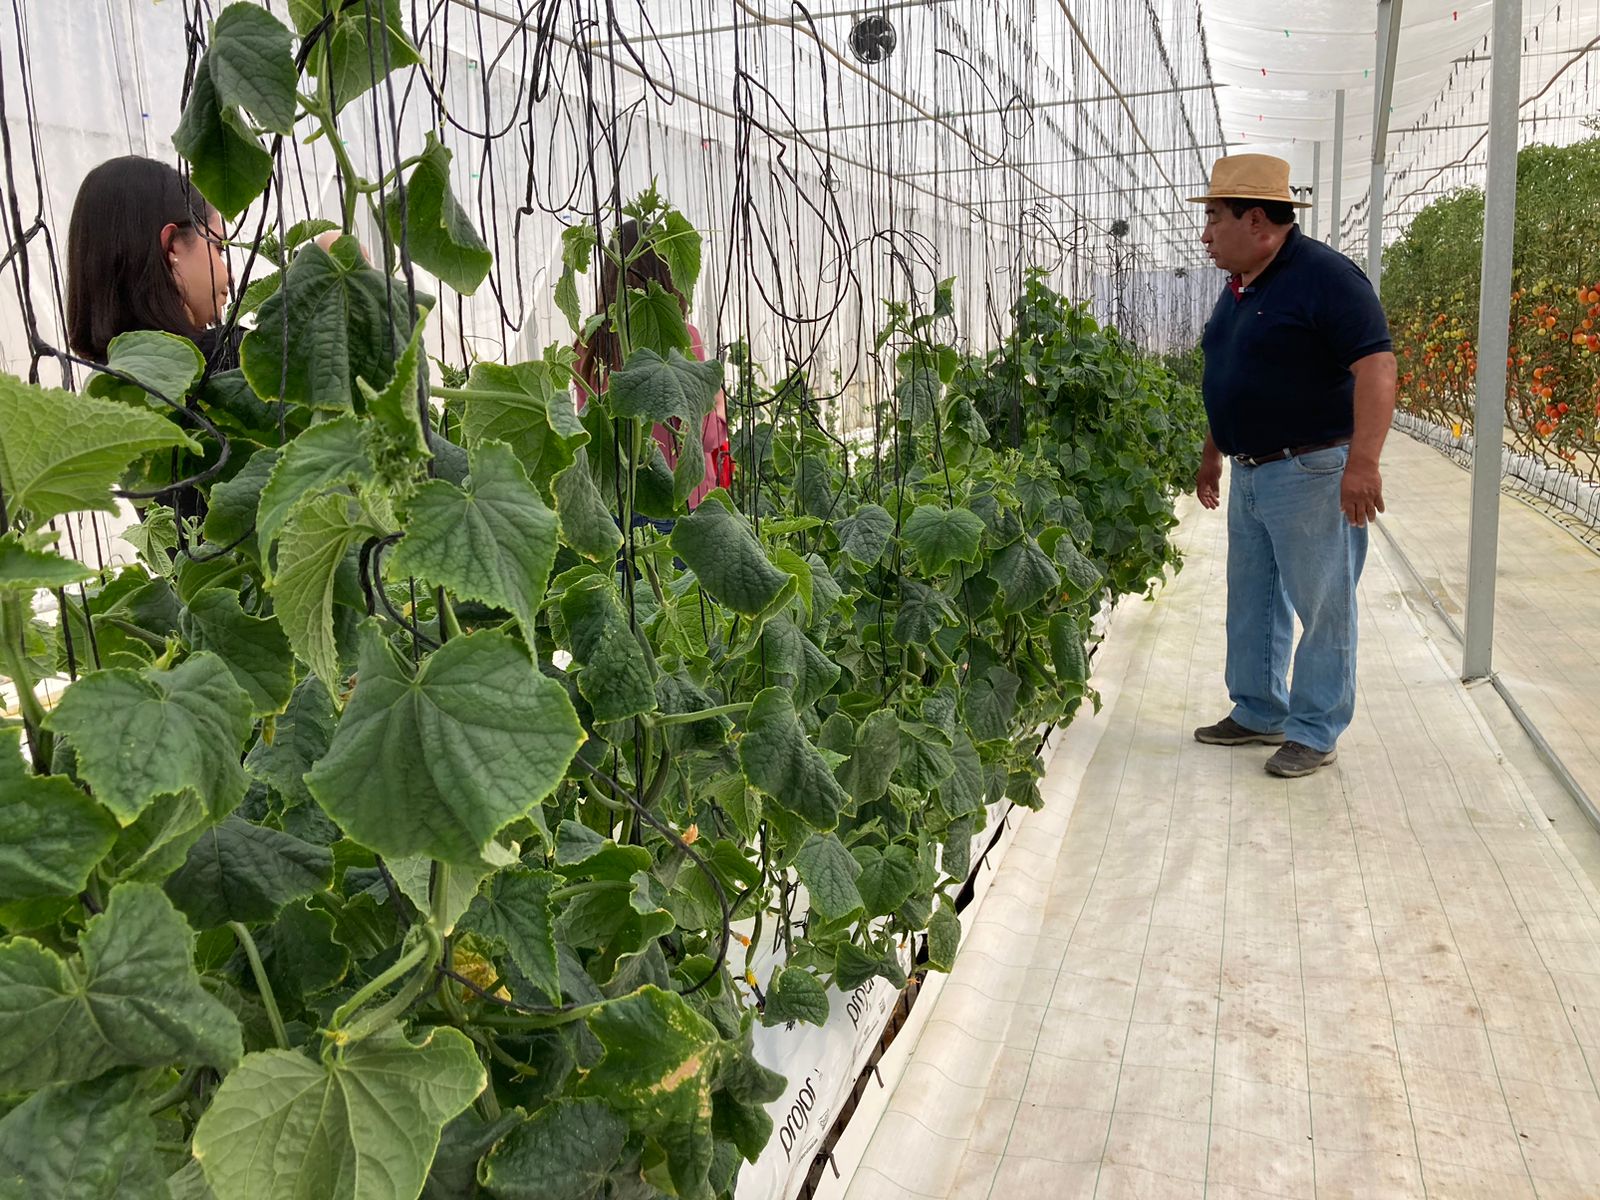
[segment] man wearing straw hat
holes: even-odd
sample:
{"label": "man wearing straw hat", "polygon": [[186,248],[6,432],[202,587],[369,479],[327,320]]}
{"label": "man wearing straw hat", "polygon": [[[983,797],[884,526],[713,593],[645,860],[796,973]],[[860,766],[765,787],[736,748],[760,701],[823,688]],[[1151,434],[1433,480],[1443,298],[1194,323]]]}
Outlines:
{"label": "man wearing straw hat", "polygon": [[[1205,329],[1203,393],[1210,427],[1196,484],[1202,506],[1218,508],[1223,458],[1230,458],[1226,683],[1234,709],[1221,722],[1195,730],[1198,741],[1218,745],[1266,744],[1279,746],[1265,766],[1275,776],[1303,777],[1334,761],[1337,742],[1354,713],[1357,630],[1356,587],[1367,553],[1367,523],[1384,509],[1378,459],[1395,406],[1396,366],[1385,315],[1364,272],[1343,255],[1303,235],[1295,223],[1287,162],[1270,156],[1244,153],[1216,161],[1209,192],[1192,200],[1205,205],[1204,246],[1230,278]],[[1288,683],[1295,614],[1304,626]]]}

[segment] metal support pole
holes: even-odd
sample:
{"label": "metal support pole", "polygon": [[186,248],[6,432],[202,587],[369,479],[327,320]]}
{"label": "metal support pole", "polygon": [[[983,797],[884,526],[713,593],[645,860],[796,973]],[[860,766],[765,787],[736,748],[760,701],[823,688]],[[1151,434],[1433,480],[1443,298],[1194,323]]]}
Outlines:
{"label": "metal support pole", "polygon": [[1388,124],[1402,14],[1403,0],[1379,0],[1378,9],[1376,77],[1374,85],[1373,139],[1369,196],[1368,277],[1375,291],[1380,293],[1383,243],[1384,190]]}
{"label": "metal support pole", "polygon": [[1313,174],[1311,192],[1311,200],[1312,204],[1309,215],[1309,234],[1313,240],[1319,240],[1319,199],[1321,187],[1321,168],[1323,143],[1319,140],[1313,146]]}
{"label": "metal support pole", "polygon": [[1491,72],[1484,227],[1480,296],[1467,597],[1462,677],[1471,680],[1491,675],[1500,494],[1517,178],[1522,20],[1522,0],[1495,0],[1491,53]]}
{"label": "metal support pole", "polygon": [[1345,90],[1340,89],[1336,91],[1333,163],[1333,171],[1331,183],[1331,204],[1329,218],[1330,246],[1335,250],[1340,250],[1342,214],[1341,200],[1344,154]]}

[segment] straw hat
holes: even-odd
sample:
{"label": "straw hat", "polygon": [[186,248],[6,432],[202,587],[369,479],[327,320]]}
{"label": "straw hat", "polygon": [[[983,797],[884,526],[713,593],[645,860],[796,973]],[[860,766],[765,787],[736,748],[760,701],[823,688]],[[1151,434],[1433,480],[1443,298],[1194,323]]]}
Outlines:
{"label": "straw hat", "polygon": [[1272,156],[1260,154],[1237,154],[1218,159],[1214,164],[1210,188],[1206,195],[1189,198],[1189,202],[1198,203],[1222,199],[1238,199],[1283,202],[1297,208],[1309,208],[1309,203],[1294,199],[1289,188],[1290,168],[1288,161]]}

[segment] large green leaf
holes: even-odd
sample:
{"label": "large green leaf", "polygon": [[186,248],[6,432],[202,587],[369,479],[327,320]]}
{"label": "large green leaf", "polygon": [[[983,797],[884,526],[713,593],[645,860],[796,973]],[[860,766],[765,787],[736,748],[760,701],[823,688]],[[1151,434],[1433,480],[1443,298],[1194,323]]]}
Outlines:
{"label": "large green leaf", "polygon": [[740,743],[740,761],[746,778],[779,806],[801,818],[818,831],[831,829],[837,824],[839,812],[848,800],[822,756],[805,734],[789,694],[780,688],[767,688],[757,696],[745,719],[745,733]]}
{"label": "large green leaf", "polygon": [[425,360],[424,342],[425,314],[417,322],[387,384],[379,390],[364,379],[357,379],[358,387],[372,422],[373,457],[382,478],[403,483],[412,481],[418,465],[432,456],[422,421],[421,390]]}
{"label": "large green leaf", "polygon": [[95,866],[110,850],[117,836],[117,821],[99,804],[63,776],[35,776],[26,770],[21,753],[21,729],[0,727],[0,902],[8,903],[44,897],[78,895]]}
{"label": "large green leaf", "polygon": [[959,618],[952,604],[942,593],[914,579],[903,577],[900,582],[900,602],[893,627],[893,636],[896,642],[904,646],[918,647],[927,644],[943,629],[958,622]]}
{"label": "large green leaf", "polygon": [[580,447],[575,451],[573,464],[555,477],[553,487],[563,542],[579,554],[593,561],[604,562],[612,560],[623,545],[623,537],[616,521],[601,495],[590,470],[586,451]]}
{"label": "large green leaf", "polygon": [[864,907],[864,899],[856,883],[862,871],[860,864],[833,834],[812,834],[796,854],[794,865],[801,882],[806,886],[812,909],[826,920],[833,921],[852,916]]}
{"label": "large green leaf", "polygon": [[328,751],[306,779],[314,796],[343,829],[363,845],[390,858],[425,855],[468,868],[479,866],[492,836],[512,820],[530,815],[548,840],[539,803],[559,784],[584,735],[563,687],[538,672],[524,648],[506,634],[485,630],[452,639],[427,659],[415,674],[387,643],[375,621],[362,626],[358,683]]}
{"label": "large green leaf", "polygon": [[538,1110],[527,1121],[516,1126],[487,1157],[482,1168],[483,1185],[496,1200],[586,1200],[597,1195],[622,1154],[629,1134],[628,1124],[604,1101],[559,1099]]}
{"label": "large green leaf", "polygon": [[856,883],[867,917],[886,916],[898,910],[911,896],[916,889],[918,878],[918,864],[915,849],[900,843],[894,843],[883,849],[865,845],[856,847],[853,854],[861,869]]}
{"label": "large green leaf", "polygon": [[9,515],[28,514],[32,528],[42,528],[51,517],[84,510],[116,511],[111,490],[133,459],[154,450],[178,446],[198,451],[200,447],[164,416],[120,403],[27,384],[0,371],[0,483]]}
{"label": "large green leaf", "polygon": [[764,1026],[784,1025],[797,1022],[822,1026],[826,1024],[830,1008],[826,988],[816,976],[802,967],[775,967],[765,997],[765,1004],[760,1019]]}
{"label": "large green leaf", "polygon": [[300,435],[271,462],[270,476],[260,491],[256,524],[257,536],[263,552],[271,550],[289,516],[300,503],[341,484],[361,482],[372,478],[375,470],[361,421],[352,415],[320,423]]}
{"label": "large green leaf", "polygon": [[271,920],[286,903],[327,888],[332,881],[333,859],[328,849],[233,815],[204,833],[190,850],[185,864],[164,883],[168,895],[196,928],[208,929],[234,921],[248,924]]}
{"label": "large green leaf", "polygon": [[451,153],[429,131],[420,160],[405,185],[386,199],[385,218],[392,241],[405,247],[413,261],[465,296],[473,294],[486,276],[494,258],[468,216],[456,201],[450,186]]}
{"label": "large green leaf", "polygon": [[331,29],[311,52],[307,66],[312,75],[329,86],[337,112],[384,80],[390,73],[416,64],[421,60],[406,33],[406,23],[398,0],[289,0],[288,8],[297,32],[304,38],[320,26],[326,14],[333,14]]}
{"label": "large green leaf", "polygon": [[983,765],[971,738],[964,728],[955,734],[949,756],[953,769],[938,785],[939,799],[947,815],[956,817],[975,812],[983,806],[985,799],[985,783]]}
{"label": "large green leaf", "polygon": [[959,918],[952,907],[941,901],[939,908],[934,912],[930,921],[927,937],[928,963],[934,969],[948,971],[952,968],[961,938],[961,927]]}
{"label": "large green leaf", "polygon": [[262,303],[255,328],[242,340],[241,357],[244,374],[259,396],[331,411],[352,411],[358,397],[358,377],[376,389],[388,385],[399,351],[409,339],[412,322],[406,308],[407,288],[366,263],[357,239],[345,235],[327,251],[313,241],[303,246],[287,269],[283,289]]}
{"label": "large green leaf", "polygon": [[252,725],[250,699],[221,659],[209,653],[196,653],[171,670],[110,669],[88,674],[66,689],[56,709],[48,717],[48,726],[71,737],[77,756],[79,774],[122,825],[129,825],[158,796],[192,790],[214,814],[225,814],[243,797],[247,784],[239,759]]}
{"label": "large green leaf", "polygon": [[888,511],[876,504],[864,504],[849,517],[838,523],[837,529],[842,551],[861,568],[870,568],[880,561],[894,531],[894,520]]}
{"label": "large green leaf", "polygon": [[312,798],[303,777],[326,752],[331,742],[336,722],[336,715],[326,687],[314,677],[307,677],[297,686],[283,715],[278,718],[272,741],[260,740],[252,748],[244,764],[250,776],[268,783],[291,806],[311,802]]}
{"label": "large green leaf", "polygon": [[629,288],[626,294],[626,317],[624,323],[628,345],[635,349],[646,348],[665,354],[672,348],[687,352],[691,347],[691,339],[682,307],[677,296],[653,280],[649,280],[644,290]]}
{"label": "large green leaf", "polygon": [[905,973],[893,951],[872,953],[851,942],[842,942],[836,950],[834,985],[843,992],[850,992],[875,977],[885,978],[894,988],[903,988],[907,982]]}
{"label": "large green leaf", "polygon": [[263,128],[285,135],[292,133],[296,109],[296,77],[289,30],[265,9],[249,4],[234,3],[222,9],[213,27],[207,57],[219,101],[224,107],[238,106],[249,112]]}
{"label": "large green leaf", "polygon": [[467,381],[462,424],[468,446],[491,440],[503,441],[512,448],[528,475],[547,500],[554,500],[553,480],[573,463],[577,452],[590,438],[578,418],[568,386],[571,372],[559,361],[544,360],[507,365],[488,363],[475,364]]}
{"label": "large green leaf", "polygon": [[1064,584],[1073,602],[1088,600],[1101,585],[1103,578],[1102,572],[1079,549],[1072,538],[1064,536],[1057,541],[1052,551],[1055,562],[1060,566]]}
{"label": "large green leaf", "polygon": [[856,731],[854,745],[848,760],[837,768],[835,777],[860,806],[871,803],[882,797],[887,790],[900,758],[900,723],[893,709],[879,709],[870,714]]}
{"label": "large green leaf", "polygon": [[189,850],[205,830],[218,819],[192,790],[160,796],[139,815],[138,819],[121,832],[111,852],[101,865],[108,878],[123,881],[159,883],[181,866]]}
{"label": "large green leaf", "polygon": [[29,1090],[52,1083],[73,1083],[121,1066],[162,1066],[175,1063],[232,1068],[243,1054],[238,1020],[203,988],[191,962],[194,934],[160,889],[147,884],[120,884],[112,890],[104,913],[90,918],[79,940],[80,958],[66,961],[31,939],[15,938],[0,947],[0,1074],[9,1090]]}
{"label": "large green leaf", "polygon": [[499,952],[508,953],[520,972],[555,1004],[562,1002],[551,893],[563,881],[549,872],[512,867],[496,873],[472,903],[461,923],[462,930],[473,932],[488,940]]}
{"label": "large green leaf", "polygon": [[165,402],[181,404],[204,369],[204,357],[192,341],[171,333],[149,330],[135,330],[112,337],[107,348],[107,368],[138,381],[142,387],[128,384],[108,373],[94,374],[85,390],[91,396],[116,398],[135,403],[146,401],[146,391],[164,399],[149,399],[149,403],[159,411],[166,411]]}
{"label": "large green leaf", "polygon": [[1088,678],[1088,665],[1082,635],[1076,618],[1070,614],[1060,613],[1051,617],[1048,629],[1054,667],[1058,683],[1080,693]]}
{"label": "large green leaf", "polygon": [[333,606],[339,569],[350,551],[357,543],[378,532],[351,513],[352,503],[342,494],[332,494],[307,502],[294,511],[283,531],[277,555],[276,573],[268,587],[273,595],[277,618],[295,652],[334,695],[343,682],[333,624]]}
{"label": "large green leaf", "polygon": [[931,575],[942,571],[952,563],[971,563],[977,560],[984,527],[982,520],[968,509],[947,509],[932,505],[919,505],[907,520],[901,534],[915,551],[923,571]]}
{"label": "large green leaf", "polygon": [[333,914],[323,907],[314,907],[313,902],[295,901],[286,905],[272,922],[255,933],[269,982],[285,1012],[297,1012],[309,998],[326,992],[343,982],[351,963],[351,952],[339,938],[339,926]]}
{"label": "large green leaf", "polygon": [[273,1050],[249,1055],[223,1082],[195,1131],[193,1150],[217,1196],[242,1200],[414,1200],[421,1191],[444,1124],[467,1107],[485,1086],[487,1077],[470,1040],[457,1029],[432,1029],[415,1045],[396,1030],[372,1036],[319,1063],[293,1051]]}
{"label": "large green leaf", "polygon": [[1054,565],[1033,538],[1025,536],[995,554],[989,572],[1002,589],[1001,611],[1003,615],[1023,612],[1050,597],[1060,585],[1060,577]]}
{"label": "large green leaf", "polygon": [[568,878],[598,878],[627,881],[639,872],[648,870],[653,861],[649,850],[642,846],[621,845],[572,820],[563,820],[558,827],[555,846],[555,870]]}
{"label": "large green leaf", "polygon": [[674,348],[663,355],[650,348],[641,348],[632,353],[623,367],[610,373],[608,403],[615,416],[661,424],[676,420],[682,423],[687,436],[698,438],[700,422],[709,411],[722,384],[722,364],[718,361],[697,362]]}
{"label": "large green leaf", "polygon": [[40,588],[54,589],[92,578],[96,572],[76,561],[57,555],[44,548],[48,541],[33,536],[11,532],[0,536],[0,589],[16,589],[29,594]]}
{"label": "large green leaf", "polygon": [[597,722],[612,722],[652,711],[657,707],[653,675],[645,651],[629,622],[611,576],[590,576],[566,588],[560,600],[561,613],[571,635],[571,654],[580,668],[577,675],[578,690],[589,703]]}
{"label": "large green leaf", "polygon": [[777,617],[766,624],[752,652],[764,682],[790,689],[796,707],[801,710],[828,693],[840,677],[841,667],[786,617]]}
{"label": "large green leaf", "polygon": [[191,599],[183,614],[183,628],[194,649],[213,652],[226,664],[234,678],[250,697],[252,713],[259,716],[283,712],[294,689],[294,661],[289,642],[277,621],[246,614],[240,606],[238,594],[225,588],[207,588]]}
{"label": "large green leaf", "polygon": [[147,1112],[150,1101],[141,1073],[130,1071],[87,1082],[49,1087],[36,1093],[0,1119],[0,1196],[13,1200],[167,1200],[171,1197],[157,1148],[156,1125]]}
{"label": "large green leaf", "polygon": [[206,539],[220,546],[230,545],[248,538],[255,528],[261,495],[277,462],[279,452],[276,448],[256,451],[232,479],[216,483],[212,486],[203,528]]}
{"label": "large green leaf", "polygon": [[650,985],[606,1005],[587,1017],[588,1026],[603,1047],[604,1055],[581,1079],[576,1090],[580,1096],[597,1096],[629,1117],[633,1127],[657,1137],[668,1147],[668,1168],[680,1198],[711,1197],[706,1185],[710,1156],[711,1089],[718,1039],[715,1028],[680,996]]}
{"label": "large green leaf", "polygon": [[[510,1131],[524,1122],[526,1115],[519,1107],[504,1112],[493,1122],[484,1121],[473,1108],[469,1108],[444,1127],[420,1200],[477,1200],[482,1194],[478,1184],[478,1171],[481,1161]],[[175,1195],[172,1200],[184,1200]]]}
{"label": "large green leaf", "polygon": [[263,192],[272,174],[273,158],[243,121],[237,109],[223,102],[213,75],[212,54],[208,51],[197,67],[189,97],[173,139],[173,146],[190,163],[190,178],[201,195],[214,206],[225,221],[232,221]]}
{"label": "large green leaf", "polygon": [[720,603],[741,614],[752,616],[767,613],[797,592],[798,584],[769,560],[745,519],[736,513],[726,493],[720,490],[711,492],[691,514],[677,520],[670,540],[674,550],[697,576],[703,589]]}
{"label": "large green leaf", "polygon": [[689,220],[676,210],[668,208],[663,215],[662,227],[652,240],[652,247],[666,263],[676,292],[684,296],[691,296],[702,266],[702,237]]}
{"label": "large green leaf", "polygon": [[401,514],[406,533],[388,560],[388,572],[397,579],[412,575],[447,589],[460,598],[477,600],[505,608],[515,615],[527,641],[533,642],[535,623],[558,546],[558,518],[544,503],[509,447],[500,442],[478,444],[471,452],[471,476],[464,488],[435,480],[420,487]]}
{"label": "large green leaf", "polygon": [[722,382],[722,364],[718,361],[700,362],[686,356],[674,347],[664,355],[645,347],[630,355],[624,367],[610,374],[607,403],[614,416],[641,420],[669,429],[677,449],[677,465],[673,472],[673,500],[680,505],[705,476],[700,436],[704,417],[711,411]]}

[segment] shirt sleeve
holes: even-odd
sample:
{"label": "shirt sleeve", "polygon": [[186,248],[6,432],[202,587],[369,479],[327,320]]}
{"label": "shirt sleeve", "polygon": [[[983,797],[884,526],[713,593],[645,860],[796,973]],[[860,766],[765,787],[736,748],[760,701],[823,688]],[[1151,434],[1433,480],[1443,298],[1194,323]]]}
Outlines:
{"label": "shirt sleeve", "polygon": [[1356,265],[1347,261],[1325,281],[1318,323],[1339,365],[1346,368],[1368,355],[1394,350],[1385,314],[1371,283]]}

